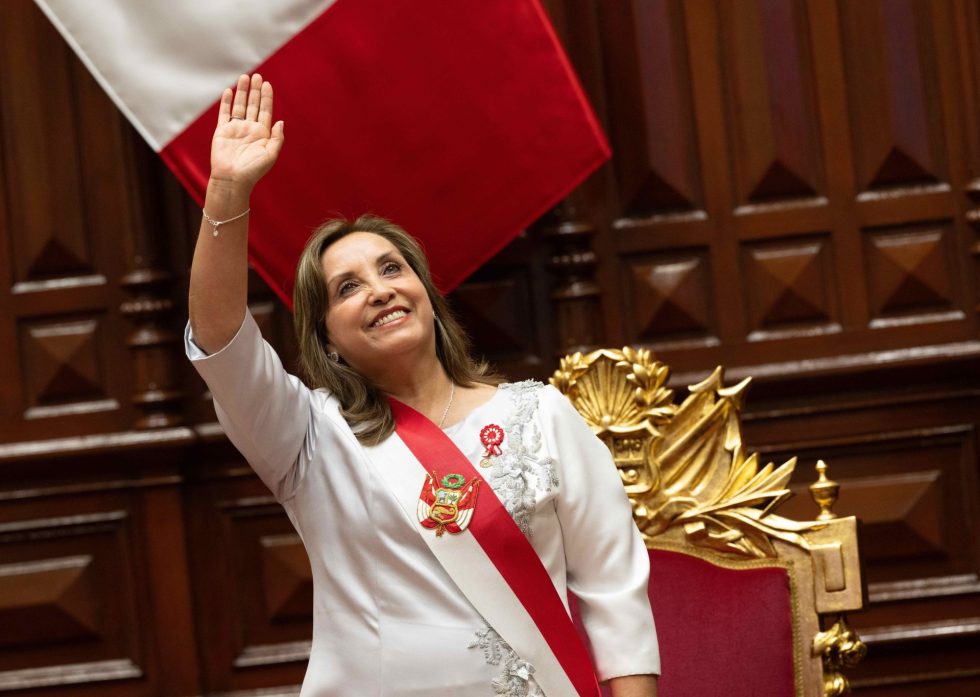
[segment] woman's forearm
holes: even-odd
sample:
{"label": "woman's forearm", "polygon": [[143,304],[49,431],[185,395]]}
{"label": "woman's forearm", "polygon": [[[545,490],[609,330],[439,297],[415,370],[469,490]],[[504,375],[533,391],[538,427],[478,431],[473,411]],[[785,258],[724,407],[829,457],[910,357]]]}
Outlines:
{"label": "woman's forearm", "polygon": [[[190,275],[189,314],[196,342],[207,354],[219,350],[233,338],[241,323],[246,304],[247,288],[247,240],[248,216],[221,226],[219,237],[213,237],[211,226],[203,219],[196,244]],[[235,216],[248,208],[250,191],[246,188],[214,182],[209,184],[204,210],[213,218],[221,220]]]}
{"label": "woman's forearm", "polygon": [[613,697],[657,697],[657,675],[634,675],[614,678],[609,680],[609,684]]}

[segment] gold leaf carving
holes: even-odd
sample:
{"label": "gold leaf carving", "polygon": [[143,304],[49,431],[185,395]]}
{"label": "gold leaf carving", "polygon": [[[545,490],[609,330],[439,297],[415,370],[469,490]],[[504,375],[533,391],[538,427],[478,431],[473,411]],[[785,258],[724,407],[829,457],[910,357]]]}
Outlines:
{"label": "gold leaf carving", "polygon": [[828,630],[820,632],[814,637],[812,649],[813,654],[821,657],[824,669],[824,697],[839,697],[851,691],[847,678],[841,672],[843,668],[855,667],[867,654],[867,647],[850,627],[844,617],[840,616]]}
{"label": "gold leaf carving", "polygon": [[633,507],[634,517],[647,542],[670,529],[680,529],[691,544],[748,557],[776,557],[773,538],[807,549],[808,544],[802,532],[819,527],[819,523],[792,521],[773,514],[772,509],[791,494],[787,486],[796,464],[795,457],[778,467],[771,463],[760,467],[758,455],[744,453],[739,415],[749,379],[725,388],[722,368],[717,368],[707,379],[689,387],[689,394],[679,406],[673,402],[673,391],[667,387],[669,367],[653,358],[648,350],[625,348],[620,351],[604,349],[585,354],[577,353],[563,359],[550,382],[566,395],[612,453]]}

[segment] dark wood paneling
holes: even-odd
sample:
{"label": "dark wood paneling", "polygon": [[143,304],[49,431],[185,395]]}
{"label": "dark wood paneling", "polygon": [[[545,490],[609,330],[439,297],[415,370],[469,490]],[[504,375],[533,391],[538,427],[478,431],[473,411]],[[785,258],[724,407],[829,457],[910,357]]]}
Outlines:
{"label": "dark wood paneling", "polygon": [[864,2],[839,4],[850,117],[854,136],[856,176],[860,191],[934,184],[946,181],[948,176],[944,148],[935,48],[935,30],[928,4],[911,0],[871,0]]}
{"label": "dark wood paneling", "polygon": [[[562,236],[553,224],[525,234],[498,255],[493,264],[477,271],[450,295],[450,306],[473,341],[476,351],[506,374],[518,378],[538,374],[553,361],[553,335],[556,318],[552,316],[548,294],[549,268],[566,269],[570,278],[563,289],[556,289],[556,293],[565,293],[565,305],[589,302],[593,294],[588,287],[589,279],[575,277],[583,268],[587,270],[590,261],[580,258],[562,258],[560,252],[549,256],[548,234]],[[594,316],[573,307],[568,316],[557,318],[559,322],[576,322],[583,316],[588,326],[567,330],[574,334],[595,336]]]}
{"label": "dark wood paneling", "polygon": [[220,429],[208,426],[199,431],[204,440],[188,465],[189,480],[184,489],[188,523],[188,554],[193,574],[191,581],[197,621],[196,631],[206,651],[201,654],[201,690],[207,694],[299,683],[305,671],[312,632],[312,582],[310,565],[300,541],[283,511],[229,443],[222,437]]}
{"label": "dark wood paneling", "polygon": [[814,104],[814,82],[810,59],[811,53],[805,4],[800,1],[774,3],[754,0],[737,4],[721,3],[722,55],[733,163],[732,181],[735,187],[735,201],[738,206],[775,200],[814,198],[822,194],[823,164],[819,158],[819,134]]}
{"label": "dark wood paneling", "polygon": [[[801,456],[794,487],[801,494],[812,478],[812,464],[820,457],[830,464],[830,476],[842,484],[836,512],[861,516],[862,524],[859,533],[870,605],[851,619],[869,646],[869,658],[852,673],[857,694],[919,694],[924,683],[943,688],[955,676],[960,685],[976,685],[979,656],[976,640],[980,610],[980,543],[975,532],[980,526],[980,485],[977,466],[980,426],[978,367],[975,356],[960,362],[949,356],[949,366],[911,365],[841,377],[801,378],[791,385],[762,382],[748,396],[747,437],[767,458],[779,462],[791,453]],[[789,501],[779,512],[792,517],[812,516],[815,510],[804,495]],[[807,395],[787,397],[783,390]],[[815,383],[827,381],[822,392]]]}
{"label": "dark wood paneling", "polygon": [[617,154],[614,164],[620,198],[615,215],[624,218],[641,218],[660,213],[701,209],[702,194],[699,179],[690,88],[691,81],[681,3],[674,0],[633,1],[601,4],[602,26],[607,51],[605,55],[609,89],[612,95],[609,114],[612,144]]}
{"label": "dark wood paneling", "polygon": [[623,294],[627,304],[622,310],[628,334],[640,341],[663,345],[688,341],[696,344],[714,340],[717,333],[713,297],[712,280],[708,249],[667,249],[659,253],[623,256]]}
{"label": "dark wood paneling", "polygon": [[121,330],[117,284],[125,260],[119,253],[120,231],[134,228],[126,148],[128,133],[121,115],[33,3],[19,0],[4,5],[0,33],[0,118],[1,123],[0,180],[6,206],[0,231],[5,285],[0,312],[11,334],[0,335],[6,348],[5,363],[24,374],[25,381],[3,380],[0,440],[29,439],[127,428],[131,422],[129,373],[108,367],[127,364],[125,345],[116,340]]}
{"label": "dark wood paneling", "polygon": [[746,309],[751,333],[748,338],[762,339],[780,332],[834,332],[840,330],[836,280],[834,270],[832,240],[829,235],[819,235],[746,242],[742,245],[742,274],[746,288]]}

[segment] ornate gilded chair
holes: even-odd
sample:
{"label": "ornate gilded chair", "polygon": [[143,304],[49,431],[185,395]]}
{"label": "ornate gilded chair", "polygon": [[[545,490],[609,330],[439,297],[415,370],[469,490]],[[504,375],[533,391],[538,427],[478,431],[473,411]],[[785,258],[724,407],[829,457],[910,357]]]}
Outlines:
{"label": "ornate gilded chair", "polygon": [[774,514],[773,509],[792,494],[787,487],[796,463],[795,457],[778,467],[770,463],[760,468],[758,455],[743,451],[739,413],[748,379],[732,387],[724,387],[721,367],[704,381],[689,388],[689,396],[678,406],[667,386],[669,367],[652,359],[648,351],[625,348],[565,357],[550,381],[568,397],[613,454],[651,558],[650,592],[663,658],[660,697],[817,697],[842,695],[849,687],[840,670],[859,661],[866,649],[845,621],[844,612],[861,609],[863,597],[854,517],[839,518],[830,510],[837,496],[837,484],[826,478],[826,464],[818,462],[819,480],[809,488],[821,510],[814,521],[795,521]]}

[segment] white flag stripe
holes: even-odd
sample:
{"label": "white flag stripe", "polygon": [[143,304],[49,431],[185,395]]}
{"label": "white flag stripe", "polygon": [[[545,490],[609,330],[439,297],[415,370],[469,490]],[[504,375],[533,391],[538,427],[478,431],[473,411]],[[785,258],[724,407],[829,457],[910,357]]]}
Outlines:
{"label": "white flag stripe", "polygon": [[233,84],[239,74],[253,70],[337,0],[153,0],[147,3],[130,0],[35,0],[122,112],[156,151],[160,151],[219,97],[222,89]]}

